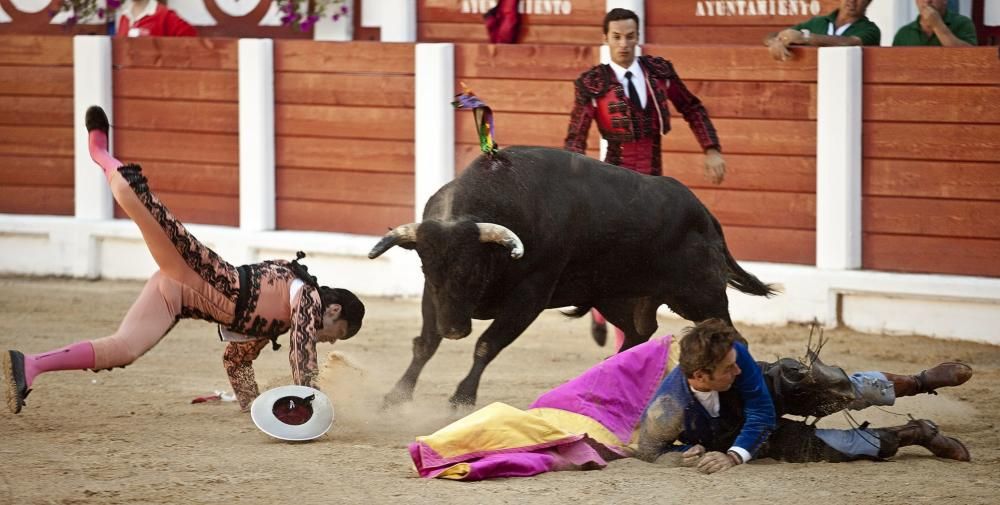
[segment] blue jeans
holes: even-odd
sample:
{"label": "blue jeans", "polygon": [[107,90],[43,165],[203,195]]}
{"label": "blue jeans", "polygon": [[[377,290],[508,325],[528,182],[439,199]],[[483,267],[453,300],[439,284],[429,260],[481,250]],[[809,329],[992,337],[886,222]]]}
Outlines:
{"label": "blue jeans", "polygon": [[[847,408],[853,410],[858,410],[873,406],[889,406],[894,404],[895,396],[893,384],[881,372],[859,372],[849,376],[855,393],[855,399]],[[832,448],[844,454],[853,456],[862,455],[877,457],[880,446],[880,441],[873,431],[868,429],[816,429],[816,435]]]}

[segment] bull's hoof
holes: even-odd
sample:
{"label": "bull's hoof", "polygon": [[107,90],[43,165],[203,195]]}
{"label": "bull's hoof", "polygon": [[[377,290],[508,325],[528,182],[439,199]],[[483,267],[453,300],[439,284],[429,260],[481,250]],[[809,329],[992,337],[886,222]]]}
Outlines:
{"label": "bull's hoof", "polygon": [[383,410],[391,408],[404,403],[412,402],[412,391],[407,392],[394,389],[383,397],[382,408]]}
{"label": "bull's hoof", "polygon": [[472,410],[475,406],[476,400],[476,396],[460,395],[456,393],[449,399],[449,403],[454,411],[466,410]]}

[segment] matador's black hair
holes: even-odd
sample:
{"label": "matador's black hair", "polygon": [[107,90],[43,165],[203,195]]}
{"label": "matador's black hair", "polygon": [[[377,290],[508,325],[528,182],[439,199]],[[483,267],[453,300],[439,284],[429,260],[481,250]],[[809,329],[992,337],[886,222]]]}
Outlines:
{"label": "matador's black hair", "polygon": [[341,306],[341,317],[348,322],[348,330],[345,339],[352,337],[360,330],[365,312],[365,306],[355,294],[349,290],[319,285],[316,277],[310,274],[307,266],[298,262],[307,256],[303,251],[297,251],[296,259],[290,262],[289,267],[297,277],[307,284],[319,290],[324,312],[331,305],[337,304]]}

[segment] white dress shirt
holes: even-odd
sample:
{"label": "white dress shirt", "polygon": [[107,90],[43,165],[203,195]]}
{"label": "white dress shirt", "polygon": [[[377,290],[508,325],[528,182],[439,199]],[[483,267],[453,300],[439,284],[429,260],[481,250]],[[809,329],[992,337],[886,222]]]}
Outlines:
{"label": "white dress shirt", "polygon": [[625,76],[626,72],[631,71],[632,75],[631,80],[639,96],[640,103],[643,109],[646,107],[647,98],[645,77],[643,71],[636,57],[627,69],[613,62],[610,63],[611,68],[628,95],[628,80]]}

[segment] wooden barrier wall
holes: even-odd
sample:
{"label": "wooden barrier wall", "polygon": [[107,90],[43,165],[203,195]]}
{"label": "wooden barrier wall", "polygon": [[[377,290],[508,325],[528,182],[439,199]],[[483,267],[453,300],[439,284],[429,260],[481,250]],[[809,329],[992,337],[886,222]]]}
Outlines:
{"label": "wooden barrier wall", "polygon": [[[493,108],[496,127],[495,137],[501,147],[513,145],[535,145],[562,148],[574,99],[573,81],[586,69],[598,63],[598,46],[580,47],[550,45],[511,45],[455,44],[456,91],[464,83]],[[459,172],[481,153],[471,111],[455,111],[456,143],[456,171]],[[588,139],[588,154],[596,158],[599,154],[599,136],[594,126]]]}
{"label": "wooden barrier wall", "polygon": [[729,247],[737,259],[804,264],[815,264],[816,70],[817,50],[796,49],[794,62],[776,63],[763,47],[674,47],[647,45],[643,51],[670,59],[685,84],[705,105],[717,129],[727,165],[727,175],[723,184],[715,187],[703,175],[703,153],[684,119],[674,109],[671,120],[672,129],[663,142],[664,174],[674,176],[693,189],[723,225]]}
{"label": "wooden barrier wall", "polygon": [[70,215],[74,214],[74,191],[73,40],[69,37],[37,36],[4,36],[0,42],[0,213]]}
{"label": "wooden barrier wall", "polygon": [[414,45],[370,42],[331,43],[307,41],[275,41],[276,217],[278,229],[327,231],[381,235],[390,227],[414,221]]}
{"label": "wooden barrier wall", "polygon": [[[237,39],[179,38],[115,38],[113,42],[113,100],[114,153],[124,162],[141,164],[153,190],[174,215],[184,222],[239,226],[238,67]],[[115,217],[125,217],[124,213],[116,206]]]}
{"label": "wooden barrier wall", "polygon": [[[816,50],[797,50],[794,63],[776,63],[763,48],[710,48],[649,46],[643,51],[671,59],[687,86],[704,101],[720,135],[729,172],[723,186],[712,186],[703,176],[703,154],[683,118],[672,112],[672,132],[664,139],[663,171],[690,186],[722,222],[730,248],[738,259],[808,264],[815,262],[815,138]],[[456,81],[463,81],[495,110],[497,140],[502,146],[519,145],[562,146],[573,101],[572,79],[597,62],[597,47],[458,44],[456,48]],[[459,171],[480,153],[471,113],[459,110],[456,114],[456,166]],[[588,142],[588,156],[598,157],[598,132],[593,124]]]}
{"label": "wooden barrier wall", "polygon": [[[602,23],[606,7],[606,0],[521,0],[521,9],[526,13],[521,16],[521,27],[517,41],[526,44],[569,44],[596,45],[602,43]],[[422,42],[489,42],[482,14],[496,3],[489,0],[417,0],[417,41]]]}
{"label": "wooden barrier wall", "polygon": [[[744,0],[734,1],[698,0],[646,0],[645,5],[645,43],[680,45],[690,44],[739,45],[760,45],[767,34],[812,18],[814,11],[824,15],[839,7],[839,0]],[[522,26],[517,42],[524,44],[569,44],[596,45],[602,42],[602,23],[606,10],[606,0],[520,0]],[[494,2],[489,0],[418,0],[418,42],[489,42],[482,16]]]}
{"label": "wooden barrier wall", "polygon": [[761,46],[765,35],[799,23],[817,15],[826,15],[839,7],[840,0],[750,0],[740,1],[692,0],[647,0],[645,4],[646,18],[646,43],[678,45],[691,44],[740,45]]}
{"label": "wooden barrier wall", "polygon": [[864,113],[863,267],[867,269],[989,276],[1000,276],[1000,61],[995,48],[865,48],[863,57],[864,71],[863,106]]}

